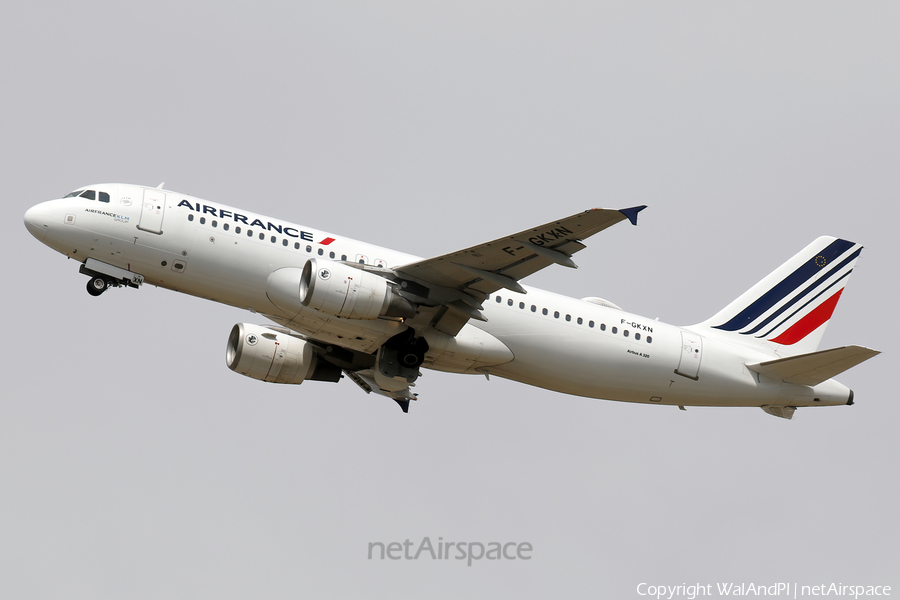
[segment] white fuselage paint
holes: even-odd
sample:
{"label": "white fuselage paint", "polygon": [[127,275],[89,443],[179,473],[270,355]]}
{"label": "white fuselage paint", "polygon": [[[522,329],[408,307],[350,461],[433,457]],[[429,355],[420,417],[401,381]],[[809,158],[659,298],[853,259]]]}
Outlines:
{"label": "white fuselage paint", "polygon": [[[481,372],[564,393],[620,401],[689,406],[846,405],[850,390],[832,379],[814,387],[777,382],[751,371],[744,366],[774,358],[744,346],[637,315],[526,286],[526,295],[501,289],[483,304],[487,322],[470,321],[455,339],[431,339],[433,348],[423,367],[454,372]],[[336,318],[305,308],[297,316],[285,314],[266,297],[268,277],[278,268],[303,266],[309,258],[357,261],[390,267],[418,260],[415,256],[170,191],[123,184],[106,184],[89,187],[109,193],[111,202],[103,203],[76,197],[43,202],[28,211],[25,221],[32,234],[48,246],[81,262],[89,258],[138,273],[150,284],[254,311],[316,340],[370,353],[406,326],[396,320],[380,319],[366,321]],[[158,210],[145,200],[165,198],[163,216],[141,212]],[[695,349],[686,340],[699,340]]]}

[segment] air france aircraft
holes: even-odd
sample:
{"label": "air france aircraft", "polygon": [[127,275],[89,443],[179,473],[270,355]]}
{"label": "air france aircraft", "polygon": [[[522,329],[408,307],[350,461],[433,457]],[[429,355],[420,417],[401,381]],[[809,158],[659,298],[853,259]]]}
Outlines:
{"label": "air france aircraft", "polygon": [[855,242],[826,236],[818,238],[711,318],[693,326],[674,326],[634,314],[598,297],[577,299],[521,285],[523,278],[551,265],[575,267],[572,256],[585,247],[584,240],[623,220],[635,224],[642,206],[618,210],[593,209],[462,250],[426,259],[165,189],[123,184],[90,185],[31,208],[24,214],[26,228],[43,244],[79,262],[90,294],[97,297],[113,286],[138,288],[145,283],[245,309],[269,319],[272,324],[235,324],[226,343],[226,364],[234,372],[269,383],[300,384],[307,380],[337,382],[344,376],[364,390],[394,399],[406,413],[422,368],[455,373],[492,375],[559,392],[599,399],[678,406],[752,406],[789,420],[798,407],[853,405],[854,392],[831,378],[879,353],[858,345],[821,350],[816,349],[863,247]]}

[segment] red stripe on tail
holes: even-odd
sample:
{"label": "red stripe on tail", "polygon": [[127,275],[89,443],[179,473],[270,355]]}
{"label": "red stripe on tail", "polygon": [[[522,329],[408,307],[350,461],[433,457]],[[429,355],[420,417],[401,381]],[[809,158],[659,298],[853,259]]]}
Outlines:
{"label": "red stripe on tail", "polygon": [[843,290],[843,288],[821,304],[776,338],[768,340],[772,342],[784,345],[791,345],[800,341],[830,319]]}

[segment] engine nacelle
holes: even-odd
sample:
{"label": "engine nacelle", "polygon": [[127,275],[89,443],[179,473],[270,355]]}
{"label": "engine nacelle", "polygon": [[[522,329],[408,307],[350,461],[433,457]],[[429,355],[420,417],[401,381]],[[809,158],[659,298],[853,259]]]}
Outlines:
{"label": "engine nacelle", "polygon": [[337,262],[325,260],[309,259],[303,269],[299,284],[299,300],[303,306],[332,316],[355,319],[372,320],[381,317],[413,317],[416,312],[416,306],[394,292],[388,280],[378,275]]}
{"label": "engine nacelle", "polygon": [[233,327],[228,340],[226,352],[226,363],[231,370],[251,378],[263,381],[288,384],[299,384],[306,380],[338,381],[341,376],[341,369],[325,360],[320,359],[313,346],[304,340],[284,332],[258,325],[240,323]]}

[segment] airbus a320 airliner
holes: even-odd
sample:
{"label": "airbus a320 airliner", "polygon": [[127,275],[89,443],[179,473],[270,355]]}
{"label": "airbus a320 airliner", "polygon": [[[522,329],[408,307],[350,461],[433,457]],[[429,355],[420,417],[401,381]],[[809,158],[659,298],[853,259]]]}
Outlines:
{"label": "airbus a320 airliner", "polygon": [[422,368],[457,373],[492,375],[567,394],[610,400],[680,406],[757,406],[772,415],[790,419],[797,407],[853,404],[854,392],[831,378],[879,353],[861,346],[816,350],[863,246],[829,236],[821,236],[708,320],[692,326],[675,326],[630,313],[599,297],[576,299],[522,285],[520,280],[550,265],[575,266],[571,256],[585,248],[584,240],[623,220],[635,224],[643,207],[589,210],[469,248],[426,259],[164,189],[124,184],[97,184],[30,208],[24,215],[26,227],[41,243],[79,262],[90,294],[97,297],[111,287],[138,287],[146,283],[238,307],[266,317],[272,324],[235,324],[226,343],[227,367],[248,377],[274,383],[299,384],[307,380],[338,382],[344,375],[364,390],[394,399],[406,413]]}

